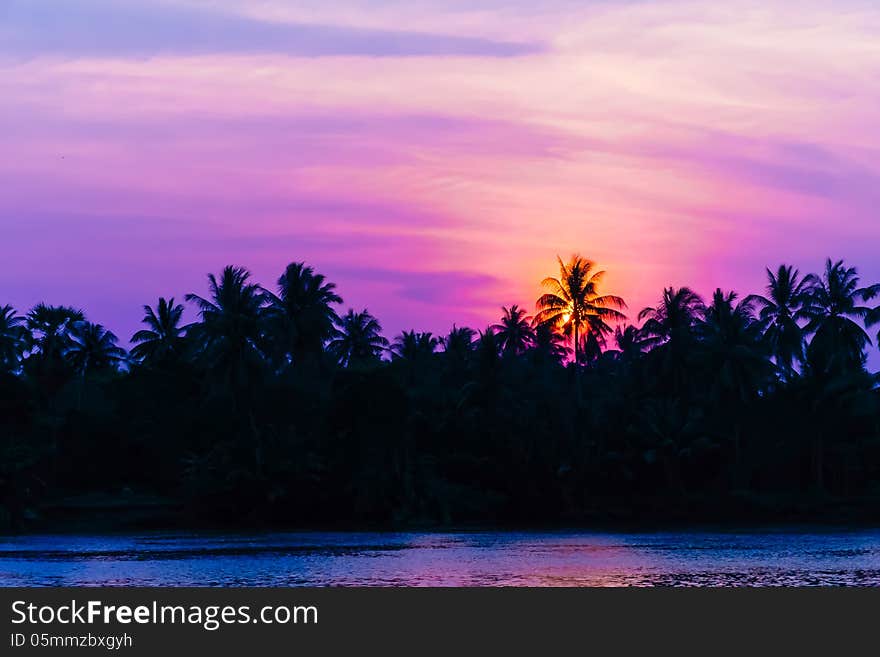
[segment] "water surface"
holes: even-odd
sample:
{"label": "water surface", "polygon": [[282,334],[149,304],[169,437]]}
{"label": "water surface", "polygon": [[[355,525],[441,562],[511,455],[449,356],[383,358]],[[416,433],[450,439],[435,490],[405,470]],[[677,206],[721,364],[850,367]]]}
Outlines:
{"label": "water surface", "polygon": [[289,586],[320,585],[419,586],[676,586],[880,585],[880,530],[836,531],[752,530],[716,532],[698,531],[635,533],[583,532],[360,533],[312,533],[220,534],[160,533],[103,536],[71,535],[0,537],[0,586],[110,585],[141,586]]}

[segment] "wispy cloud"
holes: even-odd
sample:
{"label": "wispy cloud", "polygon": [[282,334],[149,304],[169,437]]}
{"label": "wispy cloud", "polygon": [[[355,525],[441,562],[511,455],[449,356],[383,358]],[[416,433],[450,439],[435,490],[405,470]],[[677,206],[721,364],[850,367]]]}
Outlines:
{"label": "wispy cloud", "polygon": [[114,1],[110,0],[4,0],[0,10],[0,52],[20,56],[50,55],[75,56],[145,57],[159,55],[197,55],[227,53],[272,53],[303,57],[348,56],[386,57],[429,56],[462,56],[507,57],[535,53],[542,50],[541,44],[512,42],[446,34],[389,29],[377,29],[301,23],[275,22],[215,11],[208,8],[193,8],[139,0]]}
{"label": "wispy cloud", "polygon": [[[250,266],[259,280],[270,285],[290,259],[307,260],[338,283],[348,306],[370,306],[390,332],[412,327],[441,331],[454,321],[485,325],[504,303],[532,304],[540,279],[553,271],[554,256],[580,250],[609,269],[608,284],[635,308],[652,303],[665,284],[690,284],[707,293],[715,284],[751,292],[762,285],[763,266],[783,258],[809,271],[827,254],[850,257],[868,279],[880,279],[880,265],[872,252],[880,236],[880,130],[875,116],[880,97],[880,8],[870,0],[744,0],[714,4],[691,0],[548,0],[542,3],[495,0],[302,0],[126,0],[8,0],[0,3],[0,202],[0,257],[12,265],[0,274],[0,302],[30,303],[45,295],[91,307],[105,323],[137,321],[137,307],[155,296],[198,291],[205,274],[231,262]],[[24,285],[13,274],[36,270]]]}

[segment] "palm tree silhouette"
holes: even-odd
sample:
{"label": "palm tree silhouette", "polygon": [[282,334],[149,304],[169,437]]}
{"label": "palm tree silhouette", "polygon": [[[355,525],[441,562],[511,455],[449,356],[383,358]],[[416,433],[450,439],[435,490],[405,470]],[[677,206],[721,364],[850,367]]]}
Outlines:
{"label": "palm tree silhouette", "polygon": [[500,343],[493,327],[490,325],[484,330],[479,332],[475,347],[479,371],[484,382],[489,382],[494,381],[501,351]]}
{"label": "palm tree silhouette", "polygon": [[809,277],[801,278],[798,270],[784,264],[779,266],[776,272],[766,269],[768,283],[766,288],[767,296],[753,295],[746,297],[759,307],[759,316],[764,338],[780,372],[786,379],[790,379],[795,371],[794,366],[796,362],[802,362],[804,355],[804,334],[799,321],[805,319],[803,309],[811,294],[811,286]]}
{"label": "palm tree silhouette", "polygon": [[70,344],[69,331],[76,322],[84,321],[84,314],[80,310],[67,306],[53,306],[41,303],[33,307],[27,316],[26,324],[33,337],[33,343],[38,351],[40,360],[44,365],[58,361]]}
{"label": "palm tree silhouette", "polygon": [[694,291],[687,287],[677,288],[670,287],[664,289],[661,301],[656,307],[646,307],[638,315],[639,320],[645,320],[642,329],[645,346],[651,350],[652,360],[659,365],[661,376],[655,377],[655,381],[659,383],[669,380],[677,391],[684,385],[686,377],[686,361],[696,337],[696,328],[705,310],[704,302]]}
{"label": "palm tree silhouette", "polygon": [[399,359],[409,361],[419,361],[431,356],[435,351],[440,341],[429,332],[417,332],[412,330],[410,331],[404,331],[396,337],[394,342],[390,348],[393,359]]}
{"label": "palm tree silhouette", "polygon": [[212,370],[219,371],[234,390],[240,390],[253,372],[261,367],[265,354],[265,337],[263,322],[265,311],[265,291],[258,285],[249,282],[250,272],[241,267],[226,266],[218,279],[212,274],[208,274],[210,300],[195,294],[186,294],[186,300],[197,305],[202,322],[190,327],[188,334],[195,339],[200,355]]}
{"label": "palm tree silhouette", "polygon": [[808,321],[804,332],[813,335],[807,350],[808,362],[819,371],[829,373],[862,368],[865,360],[864,348],[872,342],[867,333],[857,321],[871,318],[872,308],[860,304],[875,294],[874,286],[863,288],[859,287],[859,277],[855,267],[846,267],[842,260],[835,262],[828,258],[823,276],[810,275],[811,293],[802,311]]}
{"label": "palm tree silhouette", "polygon": [[330,305],[342,303],[342,299],[335,291],[335,284],[327,282],[325,276],[315,273],[313,269],[301,262],[295,262],[288,265],[284,273],[278,280],[278,294],[265,293],[270,304],[268,312],[273,328],[273,335],[280,344],[280,351],[295,363],[301,363],[308,359],[317,358],[322,352],[325,342],[332,336],[338,315]]}
{"label": "palm tree silhouette", "polygon": [[761,324],[755,319],[754,298],[748,297],[737,303],[738,295],[733,291],[726,293],[716,288],[711,303],[705,310],[704,319],[699,325],[703,347],[710,362],[716,388],[727,392],[743,402],[754,393],[759,392],[770,374],[769,365],[761,348]]}
{"label": "palm tree silhouette", "polygon": [[451,357],[461,361],[465,360],[473,350],[474,346],[475,331],[468,327],[456,327],[454,324],[448,335],[439,339],[444,348],[444,352]]}
{"label": "palm tree silhouette", "polygon": [[18,367],[22,356],[27,348],[30,336],[25,326],[26,318],[17,314],[14,308],[8,304],[0,308],[0,372],[15,371]]}
{"label": "palm tree silhouette", "polygon": [[90,372],[106,370],[114,367],[126,357],[125,350],[117,346],[118,340],[116,336],[101,325],[82,320],[72,324],[69,333],[69,343],[63,355],[80,377],[79,389],[77,395],[77,406],[81,408],[87,377]]}
{"label": "palm tree silhouette", "polygon": [[149,327],[138,331],[131,337],[131,342],[135,344],[131,351],[131,356],[138,361],[149,363],[155,363],[164,362],[182,355],[184,347],[184,335],[187,327],[179,325],[184,309],[183,305],[174,303],[174,298],[167,299],[160,297],[155,310],[148,305],[142,306],[145,314],[141,322]]}
{"label": "palm tree silhouette", "polygon": [[532,345],[531,351],[537,359],[543,362],[555,363],[559,364],[569,357],[570,350],[566,343],[565,337],[546,324],[537,324],[534,329],[534,339]]}
{"label": "palm tree silhouette", "polygon": [[725,293],[717,288],[698,328],[701,340],[700,354],[712,375],[710,391],[713,395],[716,412],[726,419],[730,427],[734,452],[732,475],[737,487],[749,479],[742,474],[742,428],[745,404],[764,390],[772,375],[772,366],[762,347],[761,325],[755,316],[755,300],[749,297],[737,303],[738,295],[734,292]]}
{"label": "palm tree silhouette", "polygon": [[503,314],[500,323],[493,325],[494,330],[499,341],[503,352],[508,357],[523,354],[534,342],[534,331],[531,324],[532,317],[526,315],[526,311],[515,304],[509,307],[502,307]]}
{"label": "palm tree silhouette", "polygon": [[65,352],[65,356],[73,366],[76,372],[85,378],[88,372],[112,368],[126,357],[126,351],[118,346],[118,337],[101,325],[85,321],[77,321],[70,327],[70,343]]}
{"label": "palm tree silhouette", "polygon": [[[870,310],[867,314],[865,318],[865,322],[867,327],[872,327],[880,323],[880,304]],[[880,345],[880,331],[878,331],[877,337],[878,345]]]}
{"label": "palm tree silhouette", "polygon": [[[866,327],[871,327],[880,324],[880,305],[878,305],[870,309],[865,316],[865,321]],[[869,301],[878,296],[880,296],[880,282],[863,288],[863,297],[864,301]],[[880,346],[880,332],[878,332],[877,337],[878,346]]]}
{"label": "palm tree silhouette", "polygon": [[606,345],[606,341],[603,333],[592,331],[587,331],[581,338],[581,344],[579,352],[580,365],[593,365],[597,363],[601,357]]}
{"label": "palm tree silhouette", "polygon": [[349,309],[347,313],[336,321],[336,327],[333,331],[332,338],[328,344],[328,350],[342,367],[360,366],[380,361],[382,352],[388,347],[388,340],[381,335],[382,327],[376,318],[369,313],[367,309],[356,313],[353,309]]}
{"label": "palm tree silhouette", "polygon": [[677,288],[669,287],[664,289],[660,304],[655,307],[645,307],[638,315],[639,320],[646,320],[642,327],[642,331],[646,338],[645,343],[650,349],[668,342],[676,343],[689,340],[705,308],[702,298],[688,287]]}
{"label": "palm tree silhouette", "polygon": [[598,289],[604,276],[605,271],[594,271],[594,263],[575,254],[567,264],[558,258],[560,269],[559,278],[547,277],[541,284],[550,291],[537,300],[536,306],[539,311],[535,321],[540,324],[546,324],[568,336],[572,336],[575,353],[575,363],[579,362],[580,334],[583,330],[602,335],[612,332],[608,321],[621,321],[627,318],[620,310],[625,309],[626,305],[622,298],[614,295],[600,295]]}
{"label": "palm tree silhouette", "polygon": [[640,330],[632,325],[628,324],[622,327],[620,326],[615,327],[614,340],[617,348],[610,351],[615,359],[623,363],[631,363],[635,361],[643,355],[647,348],[647,341]]}

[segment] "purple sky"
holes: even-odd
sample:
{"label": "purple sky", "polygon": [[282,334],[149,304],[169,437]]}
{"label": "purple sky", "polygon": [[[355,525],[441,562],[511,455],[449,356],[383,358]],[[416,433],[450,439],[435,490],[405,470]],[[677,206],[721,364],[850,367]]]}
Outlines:
{"label": "purple sky", "polygon": [[453,322],[480,327],[495,320],[503,303],[532,306],[542,277],[555,273],[555,256],[579,251],[609,270],[608,287],[628,300],[633,313],[658,299],[662,286],[690,284],[706,295],[717,285],[747,293],[762,288],[764,266],[790,262],[805,271],[819,269],[825,257],[846,258],[872,281],[880,280],[880,120],[880,7],[868,1],[656,1],[438,1],[126,0],[5,0],[0,6],[0,256],[0,301],[25,310],[38,301],[77,304],[125,340],[137,329],[143,303],[205,290],[205,274],[232,263],[250,267],[258,281],[271,287],[288,261],[304,260],[336,282],[347,307],[370,307],[391,335],[410,327],[444,333]]}

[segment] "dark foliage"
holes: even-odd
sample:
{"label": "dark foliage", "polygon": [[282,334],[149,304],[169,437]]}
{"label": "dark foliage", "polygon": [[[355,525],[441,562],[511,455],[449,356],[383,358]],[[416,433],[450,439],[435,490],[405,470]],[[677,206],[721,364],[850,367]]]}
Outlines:
{"label": "dark foliage", "polygon": [[861,285],[856,269],[829,259],[821,275],[802,275],[788,266],[769,271],[766,294],[746,296],[718,290],[706,301],[689,288],[666,288],[658,304],[638,314],[642,327],[625,324],[623,299],[600,290],[602,275],[589,260],[577,257],[560,265],[560,278],[547,278],[534,321],[519,306],[504,307],[499,322],[480,331],[454,326],[445,337],[407,330],[390,343],[381,334],[381,325],[366,309],[339,314],[335,287],[302,263],[291,264],[279,279],[276,295],[251,281],[248,270],[232,266],[209,278],[209,296],[187,295],[200,317],[194,325],[181,325],[184,308],[168,298],[144,309],[144,329],[133,335],[130,355],[117,346],[117,337],[73,308],[40,304],[23,316],[7,305],[0,309],[0,527],[24,527],[54,500],[76,495],[133,491],[171,501],[186,524],[279,523],[304,526],[345,525],[576,523],[600,520],[776,518],[846,507],[870,517],[880,494],[880,397],[875,376],[866,371],[870,327],[880,322],[880,285]]}

